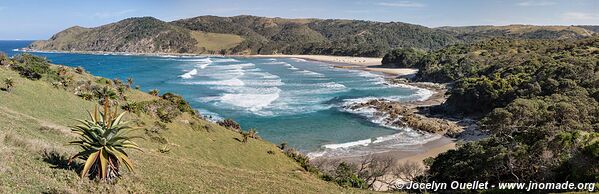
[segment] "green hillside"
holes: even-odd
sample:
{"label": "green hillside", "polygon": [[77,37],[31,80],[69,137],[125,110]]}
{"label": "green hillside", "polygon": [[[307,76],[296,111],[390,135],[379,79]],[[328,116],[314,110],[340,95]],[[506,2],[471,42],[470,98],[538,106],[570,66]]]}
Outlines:
{"label": "green hillside", "polygon": [[[125,81],[102,79],[88,74],[79,69],[53,65],[46,67],[46,62],[35,57],[21,56],[14,60],[0,58],[0,81],[11,77],[15,86],[7,90],[3,82],[0,87],[0,132],[0,191],[4,193],[153,193],[330,193],[351,192],[331,183],[326,182],[306,171],[272,144],[262,140],[250,139],[248,143],[241,143],[242,136],[237,132],[199,118],[175,97],[167,95],[153,96],[134,89],[122,89],[129,86]],[[136,139],[143,151],[128,151],[136,169],[134,173],[125,171],[122,177],[114,183],[108,183],[79,178],[79,174],[83,160],[77,160],[69,166],[66,161],[80,149],[64,144],[77,139],[68,128],[76,123],[75,119],[86,119],[86,110],[92,110],[98,101],[89,92],[102,87],[107,87],[119,92],[117,102],[130,110],[126,117],[145,139]],[[40,72],[41,77],[23,72]],[[160,113],[166,110],[168,114]]]}
{"label": "green hillside", "polygon": [[589,37],[596,33],[596,31],[592,30],[592,26],[545,26],[523,25],[508,25],[506,26],[475,26],[453,27],[441,27],[437,29],[448,31],[456,34],[456,37],[467,42],[491,38],[506,38],[529,39],[557,39],[580,38]]}
{"label": "green hillside", "polygon": [[46,41],[36,41],[30,47],[41,50],[76,51],[128,52],[137,53],[202,53],[211,51],[215,52],[221,49],[226,49],[234,46],[241,42],[241,37],[232,35],[197,33],[187,29],[171,25],[167,23],[151,17],[124,19],[126,20],[93,28],[73,27],[58,33]]}
{"label": "green hillside", "polygon": [[420,69],[415,80],[450,84],[447,101],[442,105],[429,108],[432,113],[466,117],[472,119],[476,119],[481,130],[490,133],[489,137],[479,141],[462,144],[456,149],[441,154],[431,161],[426,180],[439,182],[487,180],[492,184],[500,182],[560,182],[595,183],[599,180],[599,36],[595,36],[580,39],[548,40],[524,40],[497,38],[470,44],[452,46],[432,52],[405,50],[390,53],[385,58],[399,66],[411,64]]}
{"label": "green hillside", "polygon": [[295,19],[271,18],[252,16],[221,17],[213,16],[201,16],[193,18],[178,20],[170,23],[174,25],[193,30],[220,33],[231,33],[247,38],[244,42],[230,52],[235,53],[262,54],[282,53],[287,54],[314,54],[360,56],[370,56],[377,57],[394,48],[411,47],[426,49],[437,49],[460,41],[445,31],[432,29],[422,26],[398,22],[389,23],[355,20],[347,20]]}
{"label": "green hillside", "polygon": [[449,33],[441,30],[432,29],[422,26],[396,22],[392,23],[350,20],[290,19],[249,16],[221,17],[213,16],[202,16],[193,18],[179,20],[167,23],[151,17],[125,19],[118,22],[93,28],[73,27],[58,33],[48,40],[34,42],[29,48],[41,50],[76,51],[98,51],[148,53],[197,53],[212,54],[216,53],[245,54],[314,54],[360,56],[381,56],[388,51],[395,48],[412,47],[424,49],[437,49],[460,41]]}
{"label": "green hillside", "polygon": [[129,52],[138,53],[183,53],[206,54],[308,54],[380,57],[392,50],[402,48],[412,48],[422,50],[435,50],[459,43],[469,43],[497,37],[523,39],[560,39],[588,37],[596,33],[596,26],[541,26],[525,25],[446,27],[434,28],[399,22],[380,22],[356,20],[324,19],[296,19],[274,18],[242,15],[233,17],[203,16],[166,22],[150,17],[132,18],[93,28],[73,27],[58,33],[48,40],[34,42],[29,48],[40,50]]}

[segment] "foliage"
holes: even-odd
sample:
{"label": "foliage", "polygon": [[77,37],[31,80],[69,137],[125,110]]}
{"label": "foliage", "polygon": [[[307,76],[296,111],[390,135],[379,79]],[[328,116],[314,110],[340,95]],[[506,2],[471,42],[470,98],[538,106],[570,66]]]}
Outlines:
{"label": "foliage", "polygon": [[55,76],[56,72],[50,68],[50,62],[45,58],[36,56],[27,53],[21,54],[12,57],[15,64],[10,67],[17,71],[21,75],[29,79],[36,80],[40,79],[44,76]]}
{"label": "foliage", "polygon": [[599,72],[599,36],[576,40],[510,40],[498,39],[467,45],[458,45],[427,54],[422,60],[423,65],[416,79],[425,81],[448,82],[452,84],[448,92],[450,96],[444,105],[437,110],[480,118],[480,129],[490,133],[490,137],[482,141],[466,143],[455,150],[449,151],[440,155],[430,163],[429,175],[432,181],[443,182],[458,181],[487,180],[491,182],[597,182],[599,171],[596,142],[599,141]]}
{"label": "foliage", "polygon": [[217,124],[226,128],[235,130],[240,131],[241,129],[240,125],[238,123],[231,119],[223,119],[225,120],[218,121]]}
{"label": "foliage", "polygon": [[79,140],[70,142],[69,145],[79,146],[84,150],[74,155],[70,160],[76,158],[80,158],[86,161],[81,174],[82,178],[87,176],[98,179],[111,181],[120,176],[120,166],[122,162],[130,171],[133,171],[133,165],[128,155],[124,150],[127,149],[136,149],[142,151],[137,144],[131,140],[136,137],[129,135],[134,129],[128,127],[122,120],[125,112],[117,116],[117,111],[110,111],[108,105],[104,105],[104,112],[98,112],[97,106],[93,113],[89,112],[90,120],[78,120],[82,124],[72,128],[72,132],[79,136]]}
{"label": "foliage", "polygon": [[359,178],[357,174],[353,172],[357,171],[356,166],[345,162],[341,162],[338,166],[335,171],[335,182],[341,186],[347,187],[362,188],[368,188],[365,181],[363,179]]}
{"label": "foliage", "polygon": [[412,48],[407,49],[399,49],[393,50],[385,55],[382,60],[382,65],[386,67],[407,68],[417,68],[421,66],[419,63],[426,53],[425,51],[420,50]]}
{"label": "foliage", "polygon": [[160,92],[159,90],[155,89],[151,90],[148,92],[148,93],[153,96],[158,96]]}
{"label": "foliage", "polygon": [[93,90],[94,95],[98,100],[100,104],[105,105],[109,105],[113,104],[115,99],[117,99],[117,95],[110,87],[106,86],[102,87],[95,87]]}
{"label": "foliage", "polygon": [[5,90],[8,92],[10,92],[13,87],[14,87],[15,83],[15,81],[11,78],[6,78],[4,81],[5,86]]}

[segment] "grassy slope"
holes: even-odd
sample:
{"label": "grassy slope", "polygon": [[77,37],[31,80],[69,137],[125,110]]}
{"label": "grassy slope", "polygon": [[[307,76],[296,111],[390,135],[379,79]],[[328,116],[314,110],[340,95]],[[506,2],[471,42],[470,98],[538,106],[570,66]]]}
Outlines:
{"label": "grassy slope", "polygon": [[229,49],[234,47],[240,44],[243,40],[243,38],[237,35],[230,34],[212,33],[203,32],[197,31],[192,31],[191,34],[192,37],[197,40],[198,44],[197,45],[198,49],[203,47],[207,49],[207,50],[218,51],[222,49]]}
{"label": "grassy slope", "polygon": [[[9,93],[0,90],[0,192],[4,193],[53,191],[62,193],[69,192],[123,192],[160,193],[203,192],[230,193],[249,192],[322,193],[331,193],[348,192],[333,184],[325,182],[304,171],[294,162],[282,153],[271,143],[253,139],[247,144],[240,143],[236,138],[242,138],[239,134],[205,121],[200,124],[210,126],[212,132],[192,130],[185,121],[190,119],[190,115],[183,115],[167,125],[169,129],[161,134],[170,142],[163,144],[148,140],[137,140],[144,149],[143,153],[134,151],[130,151],[136,169],[135,173],[125,172],[123,177],[115,184],[99,183],[78,177],[77,170],[67,169],[66,159],[77,151],[77,147],[65,147],[64,143],[75,139],[66,127],[77,123],[71,119],[85,119],[85,111],[93,108],[94,102],[86,101],[62,89],[55,89],[45,81],[31,81],[20,77],[12,71],[0,66],[0,81],[10,76],[16,80],[16,87]],[[135,100],[147,100],[153,97],[134,90],[129,96]],[[133,120],[137,119],[144,123],[154,123],[153,118],[129,114],[129,119]],[[158,149],[168,147],[171,152],[161,153]],[[269,150],[275,151],[274,155],[267,154]],[[44,130],[42,126],[49,128]]]}

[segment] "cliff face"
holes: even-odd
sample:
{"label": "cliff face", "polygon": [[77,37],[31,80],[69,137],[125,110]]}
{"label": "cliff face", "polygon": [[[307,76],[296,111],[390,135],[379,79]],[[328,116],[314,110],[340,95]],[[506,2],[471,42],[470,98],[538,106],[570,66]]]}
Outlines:
{"label": "cliff face", "polygon": [[151,17],[145,17],[143,18],[131,18],[118,22],[94,28],[73,27],[58,33],[48,40],[35,42],[29,47],[34,49],[43,50],[78,51],[95,51],[118,52],[151,53],[163,52],[166,53],[191,53],[199,51],[197,39],[192,38],[190,30],[171,25],[167,23]]}

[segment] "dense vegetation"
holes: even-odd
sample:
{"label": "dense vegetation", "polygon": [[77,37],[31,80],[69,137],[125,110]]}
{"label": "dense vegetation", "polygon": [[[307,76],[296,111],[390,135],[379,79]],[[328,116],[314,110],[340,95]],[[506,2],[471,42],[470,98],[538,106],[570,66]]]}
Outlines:
{"label": "dense vegetation", "polygon": [[597,32],[592,29],[598,26],[544,26],[522,25],[509,25],[505,26],[475,26],[453,27],[441,27],[437,29],[455,33],[456,37],[467,42],[469,42],[491,38],[505,38],[528,39],[560,39],[581,38],[590,36]]}
{"label": "dense vegetation", "polygon": [[[351,20],[288,19],[247,16],[223,17],[207,16],[180,20],[168,23],[152,18],[131,18],[118,22],[94,28],[73,27],[57,34],[47,41],[39,41],[29,46],[34,49],[47,50],[80,51],[141,52],[151,53],[160,52],[183,53],[221,53],[244,54],[318,54],[378,57],[395,48],[414,47],[426,50],[442,48],[447,45],[461,42],[448,32],[415,25],[397,22],[388,23]],[[206,39],[198,35],[199,32],[213,33],[222,37],[213,39],[214,43],[206,43]],[[228,46],[220,48],[208,45],[218,45],[219,41]],[[239,42],[235,42],[241,38],[236,38],[230,34],[244,38]]]}
{"label": "dense vegetation", "polygon": [[106,25],[94,28],[73,27],[58,33],[46,41],[36,41],[30,46],[35,49],[46,50],[77,51],[94,51],[117,52],[156,53],[192,53],[201,51],[196,45],[198,44],[197,40],[193,38],[190,30],[171,25],[167,23],[151,17],[125,19],[119,22]]}
{"label": "dense vegetation", "polygon": [[480,119],[480,129],[491,133],[490,137],[481,141],[467,143],[454,150],[441,154],[431,163],[427,178],[439,182],[485,180],[492,182],[599,182],[599,35],[590,38],[557,40],[532,40],[494,39],[473,44],[452,46],[425,54],[417,63],[420,70],[415,79],[423,81],[450,83],[449,98],[443,106],[432,109],[456,115],[471,116]]}

